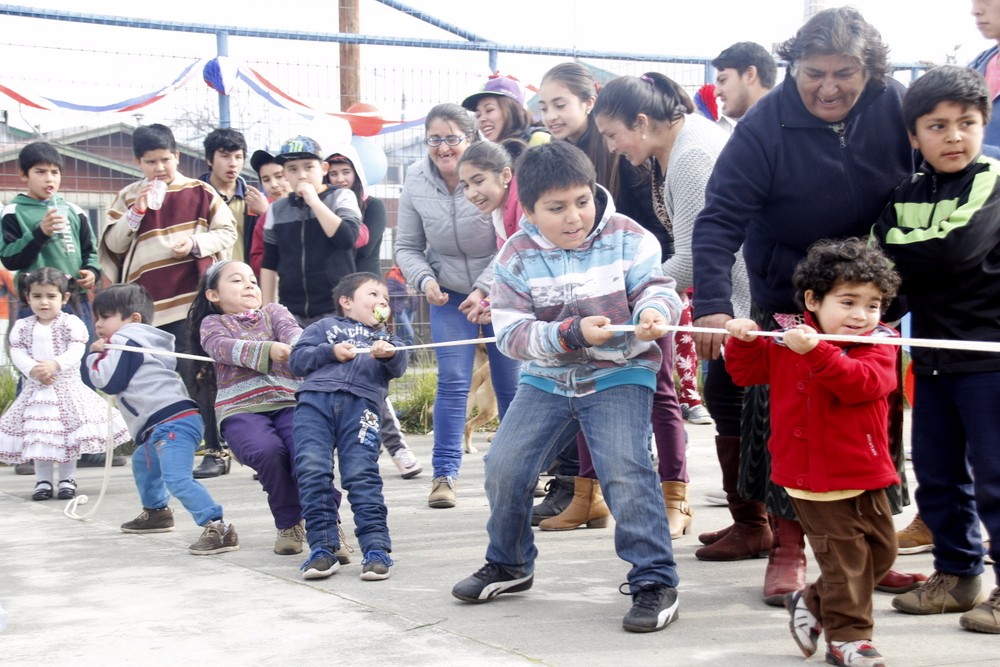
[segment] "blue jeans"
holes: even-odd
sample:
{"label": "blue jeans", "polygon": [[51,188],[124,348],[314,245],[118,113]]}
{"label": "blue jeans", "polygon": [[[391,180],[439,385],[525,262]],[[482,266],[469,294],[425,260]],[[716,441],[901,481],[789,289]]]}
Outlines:
{"label": "blue jeans", "polygon": [[912,429],[912,450],[913,468],[918,484],[915,495],[920,514],[933,535],[934,568],[944,573],[966,577],[983,573],[981,520],[991,538],[991,555],[996,563],[993,567],[997,585],[1000,585],[1000,408],[1000,372],[946,374],[916,377]]}
{"label": "blue jeans", "polygon": [[301,391],[299,395],[294,417],[295,467],[304,521],[310,548],[324,547],[334,552],[341,545],[338,533],[339,513],[333,478],[335,449],[340,467],[341,481],[354,517],[355,531],[362,553],[375,549],[392,551],[387,525],[387,511],[382,492],[382,479],[377,465],[381,446],[380,423],[383,406],[346,392]]}
{"label": "blue jeans", "polygon": [[615,544],[617,555],[633,565],[627,577],[630,584],[653,582],[676,587],[678,582],[666,512],[658,476],[654,470],[645,443],[651,412],[652,390],[636,385],[622,385],[582,397],[569,398],[555,395],[522,383],[485,457],[485,485],[491,511],[487,525],[489,540],[486,559],[519,577],[533,572],[537,554],[531,524],[533,494],[539,469],[574,432],[582,430],[587,440],[606,501],[615,519]]}
{"label": "blue jeans", "polygon": [[[433,411],[434,427],[434,443],[432,456],[433,476],[457,476],[462,460],[462,442],[466,417],[466,403],[473,371],[475,350],[473,344],[459,346],[435,348],[438,365],[437,394]],[[430,316],[432,339],[435,343],[479,337],[482,325],[482,335],[489,338],[494,335],[492,325],[472,324],[457,306],[469,296],[444,289],[450,298],[444,306],[430,306]],[[498,404],[500,419],[504,417],[517,389],[520,362],[504,356],[493,343],[487,346],[492,383]]]}
{"label": "blue jeans", "polygon": [[167,507],[170,494],[178,499],[191,514],[197,524],[204,527],[208,522],[223,519],[223,507],[215,502],[205,487],[192,474],[196,448],[202,440],[203,422],[200,416],[196,414],[187,417],[163,422],[152,428],[147,438],[136,449],[132,458],[133,474],[143,507],[150,509],[161,509]]}

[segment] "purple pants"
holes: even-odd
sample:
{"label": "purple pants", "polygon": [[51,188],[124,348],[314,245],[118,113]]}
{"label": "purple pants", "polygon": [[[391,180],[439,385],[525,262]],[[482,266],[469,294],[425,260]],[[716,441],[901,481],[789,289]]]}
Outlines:
{"label": "purple pants", "polygon": [[[674,383],[673,340],[671,336],[663,336],[656,341],[662,352],[662,364],[656,376],[657,388],[653,397],[653,406],[651,418],[658,459],[658,470],[660,481],[689,481],[686,469],[686,439],[683,424],[683,419]],[[592,460],[582,431],[577,437],[580,467],[579,477],[596,478]]]}
{"label": "purple pants", "polygon": [[[293,422],[294,408],[290,407],[270,412],[256,413],[240,413],[226,418],[222,424],[222,433],[237,460],[255,470],[267,495],[269,506],[277,528],[284,529],[294,526],[303,518],[294,468],[295,448],[293,433]],[[340,491],[334,488],[336,504],[339,509],[341,497]]]}

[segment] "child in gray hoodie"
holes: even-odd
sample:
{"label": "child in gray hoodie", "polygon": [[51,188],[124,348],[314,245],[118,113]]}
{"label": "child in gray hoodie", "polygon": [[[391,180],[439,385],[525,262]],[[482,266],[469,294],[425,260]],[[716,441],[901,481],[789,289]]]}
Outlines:
{"label": "child in gray hoodie", "polygon": [[197,524],[204,527],[202,537],[188,548],[192,555],[208,555],[237,550],[240,544],[235,528],[223,521],[223,509],[192,475],[195,451],[203,436],[204,425],[196,404],[188,395],[176,368],[176,360],[173,356],[105,349],[107,344],[174,352],[174,336],[147,324],[153,318],[153,300],[144,288],[135,283],[112,286],[98,293],[93,305],[97,339],[92,345],[87,361],[90,385],[108,394],[117,395],[120,411],[137,446],[132,458],[133,475],[144,507],[139,516],[121,526],[122,533],[154,533],[171,531],[174,525],[173,511],[167,506],[170,494],[180,500]]}

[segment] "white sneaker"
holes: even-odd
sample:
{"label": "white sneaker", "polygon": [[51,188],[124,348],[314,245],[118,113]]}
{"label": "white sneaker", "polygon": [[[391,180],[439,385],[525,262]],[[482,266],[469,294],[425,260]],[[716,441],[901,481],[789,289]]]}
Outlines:
{"label": "white sneaker", "polygon": [[689,423],[697,425],[710,425],[714,423],[713,419],[703,405],[690,406],[685,417],[685,418]]}
{"label": "white sneaker", "polygon": [[397,467],[403,479],[410,479],[417,476],[422,472],[422,468],[410,449],[406,448],[402,448],[395,453],[391,458]]}

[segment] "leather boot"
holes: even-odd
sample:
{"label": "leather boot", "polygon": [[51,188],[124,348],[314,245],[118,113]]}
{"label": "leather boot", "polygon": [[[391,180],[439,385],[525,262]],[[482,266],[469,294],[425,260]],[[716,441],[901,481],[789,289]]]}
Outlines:
{"label": "leather boot", "polygon": [[[722,473],[723,490],[726,496],[728,505],[737,495],[740,438],[736,436],[716,436],[715,440],[717,455]],[[727,535],[733,527],[731,525],[721,530],[703,533],[698,536],[699,541],[705,545],[713,544]]]}
{"label": "leather boot", "polygon": [[739,456],[740,438],[736,436],[716,436],[717,455],[722,469],[723,488],[726,493],[729,509],[735,524],[719,531],[699,535],[699,540],[707,546],[695,551],[696,558],[709,561],[730,561],[761,557],[767,554],[772,545],[772,534],[763,503],[742,498],[738,493]]}
{"label": "leather boot", "polygon": [[693,511],[688,501],[688,484],[680,481],[663,481],[661,485],[672,539],[677,539],[688,532],[692,523]]}
{"label": "leather boot", "polygon": [[572,500],[568,507],[558,515],[545,519],[539,523],[539,528],[544,531],[553,531],[572,530],[584,525],[589,528],[603,528],[607,526],[611,513],[604,500],[598,480],[579,477],[574,477],[574,492]]}
{"label": "leather boot", "polygon": [[531,522],[533,526],[537,526],[544,520],[558,515],[570,505],[574,496],[575,486],[574,477],[568,476],[555,475],[545,485],[546,494],[544,499],[533,507]]}
{"label": "leather boot", "polygon": [[805,585],[806,565],[804,534],[800,522],[769,515],[773,534],[772,545],[766,570],[763,594],[765,603],[774,606],[784,606],[784,594],[804,589]]}

